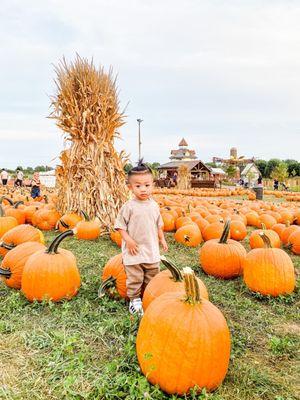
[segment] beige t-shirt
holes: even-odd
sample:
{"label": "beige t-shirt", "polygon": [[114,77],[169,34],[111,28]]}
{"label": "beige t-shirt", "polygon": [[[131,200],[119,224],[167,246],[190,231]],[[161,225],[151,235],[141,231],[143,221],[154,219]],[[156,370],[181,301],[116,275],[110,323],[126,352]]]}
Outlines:
{"label": "beige t-shirt", "polygon": [[126,242],[122,240],[122,247],[123,263],[126,265],[131,265],[143,263],[156,263],[160,261],[159,243],[158,234],[158,228],[162,227],[163,223],[158,204],[152,199],[150,199],[143,201],[136,199],[131,199],[124,204],[121,209],[115,223],[115,229],[120,229],[125,230],[138,245],[138,252],[135,256],[130,254],[126,247]]}

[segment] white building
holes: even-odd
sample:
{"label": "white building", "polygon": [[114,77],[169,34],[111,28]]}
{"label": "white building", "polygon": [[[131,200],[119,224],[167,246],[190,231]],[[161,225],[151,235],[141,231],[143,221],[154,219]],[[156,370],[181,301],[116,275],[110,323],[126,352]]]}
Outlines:
{"label": "white building", "polygon": [[249,185],[256,183],[258,179],[261,174],[259,170],[255,164],[253,163],[248,163],[242,171],[241,174],[241,179],[243,179],[245,183],[249,183]]}
{"label": "white building", "polygon": [[44,172],[40,172],[39,175],[42,186],[43,185],[46,187],[52,188],[55,187],[56,181],[55,170],[51,170],[51,171]]}

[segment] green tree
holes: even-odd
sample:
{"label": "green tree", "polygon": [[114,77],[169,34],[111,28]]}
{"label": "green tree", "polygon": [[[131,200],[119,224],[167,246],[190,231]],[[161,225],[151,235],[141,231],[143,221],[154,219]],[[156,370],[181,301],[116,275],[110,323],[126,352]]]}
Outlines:
{"label": "green tree", "polygon": [[277,159],[270,159],[267,164],[265,171],[265,177],[270,178],[272,173],[276,166],[277,167],[281,162],[281,160]]}
{"label": "green tree", "polygon": [[266,177],[265,174],[266,173],[266,169],[268,162],[265,160],[256,160],[255,163],[260,172],[260,175],[261,173],[262,177]]}
{"label": "green tree", "polygon": [[273,179],[277,179],[280,182],[284,182],[288,177],[288,167],[286,163],[284,162],[280,162],[273,170],[271,174],[271,178]]}
{"label": "green tree", "polygon": [[124,170],[126,174],[130,171],[129,170],[133,168],[133,165],[130,163],[128,163],[124,166]]}
{"label": "green tree", "polygon": [[235,166],[231,165],[230,165],[225,168],[227,169],[225,169],[227,174],[230,179],[234,178],[236,175],[237,171]]}
{"label": "green tree", "polygon": [[248,178],[249,186],[251,186],[251,184],[254,178],[255,178],[255,174],[254,172],[250,170],[247,174],[246,177]]}

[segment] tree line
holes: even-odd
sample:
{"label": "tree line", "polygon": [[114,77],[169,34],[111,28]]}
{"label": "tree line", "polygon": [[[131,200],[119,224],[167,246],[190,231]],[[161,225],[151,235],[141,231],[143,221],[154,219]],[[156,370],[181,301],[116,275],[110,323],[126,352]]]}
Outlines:
{"label": "tree line", "polygon": [[285,160],[275,159],[271,159],[267,161],[265,160],[256,160],[255,163],[261,174],[263,178],[273,178],[274,174],[275,171],[280,170],[286,170],[286,177],[290,177],[290,178],[298,176],[300,176],[300,164],[297,160],[289,159]]}
{"label": "tree line", "polygon": [[41,165],[34,167],[25,167],[19,166],[14,169],[5,168],[6,171],[10,174],[15,174],[18,169],[24,173],[24,176],[30,176],[35,172],[47,172],[53,170],[53,167],[47,166],[48,165],[44,166]]}

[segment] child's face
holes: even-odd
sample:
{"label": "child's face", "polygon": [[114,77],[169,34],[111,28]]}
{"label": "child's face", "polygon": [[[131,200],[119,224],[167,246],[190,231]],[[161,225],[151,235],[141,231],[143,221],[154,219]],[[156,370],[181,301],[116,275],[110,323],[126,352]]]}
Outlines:
{"label": "child's face", "polygon": [[153,179],[152,175],[147,173],[148,174],[134,175],[129,178],[128,188],[134,193],[134,195],[140,200],[146,200],[151,196],[153,189]]}

